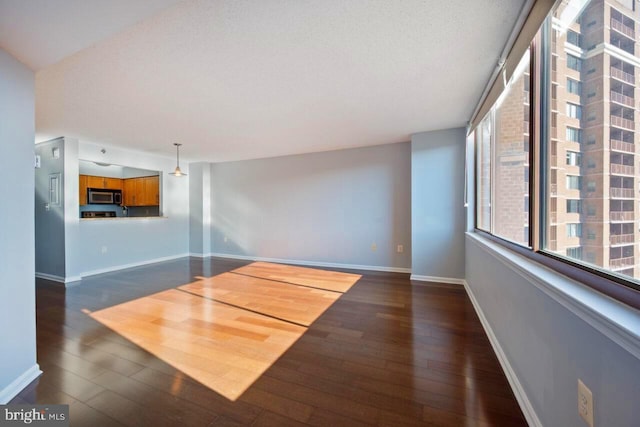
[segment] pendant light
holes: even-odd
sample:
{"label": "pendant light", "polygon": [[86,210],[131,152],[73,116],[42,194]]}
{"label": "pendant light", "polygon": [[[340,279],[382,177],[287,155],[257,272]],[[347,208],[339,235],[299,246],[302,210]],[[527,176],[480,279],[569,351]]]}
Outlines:
{"label": "pendant light", "polygon": [[172,144],[176,146],[177,164],[177,165],[174,171],[169,173],[171,175],[179,177],[182,176],[187,176],[187,174],[182,172],[179,166],[179,147],[183,144],[177,143]]}

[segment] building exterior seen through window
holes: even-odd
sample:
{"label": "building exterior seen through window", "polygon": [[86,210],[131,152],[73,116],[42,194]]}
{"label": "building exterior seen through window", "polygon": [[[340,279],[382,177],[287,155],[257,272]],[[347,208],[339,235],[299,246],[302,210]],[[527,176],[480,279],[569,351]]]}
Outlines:
{"label": "building exterior seen through window", "polygon": [[576,11],[570,10],[577,2],[563,1],[555,11],[549,36],[551,78],[549,114],[548,120],[551,124],[547,163],[547,224],[545,250],[633,278],[640,278],[640,151],[640,116],[638,112],[640,74],[639,13],[633,1],[592,0]]}

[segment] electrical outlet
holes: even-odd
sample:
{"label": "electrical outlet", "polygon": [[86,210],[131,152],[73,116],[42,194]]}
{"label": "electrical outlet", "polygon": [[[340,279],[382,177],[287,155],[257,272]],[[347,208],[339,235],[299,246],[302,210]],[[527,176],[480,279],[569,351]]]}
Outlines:
{"label": "electrical outlet", "polygon": [[101,250],[102,254],[106,254],[108,250],[107,246],[102,246]]}
{"label": "electrical outlet", "polygon": [[224,243],[227,243],[228,241],[228,237],[226,236],[224,236]]}
{"label": "electrical outlet", "polygon": [[377,251],[377,247],[376,243],[372,243],[371,248],[371,249],[373,252]]}
{"label": "electrical outlet", "polygon": [[399,244],[398,246],[397,244],[397,253],[403,253],[403,245]]}
{"label": "electrical outlet", "polygon": [[593,398],[591,390],[578,378],[578,413],[590,427],[594,427],[593,414]]}

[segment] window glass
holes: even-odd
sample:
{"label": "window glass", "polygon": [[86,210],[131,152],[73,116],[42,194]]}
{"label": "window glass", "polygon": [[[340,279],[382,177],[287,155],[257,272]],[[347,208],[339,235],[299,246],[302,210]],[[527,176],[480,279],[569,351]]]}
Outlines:
{"label": "window glass", "polygon": [[[636,49],[636,28],[637,12],[619,4],[593,0],[589,1],[560,1],[554,12],[554,18],[547,40],[550,50],[549,65],[555,63],[546,92],[549,96],[546,121],[555,129],[547,142],[546,173],[546,224],[544,249],[617,274],[640,278],[640,253],[636,254],[640,241],[640,194],[635,184],[640,181],[635,143],[640,141],[636,110],[640,100],[635,98],[640,57],[640,49]],[[586,25],[591,22],[604,22],[606,25]],[[565,186],[556,186],[556,182],[565,182]]]}
{"label": "window glass", "polygon": [[573,127],[567,126],[566,129],[566,141],[570,142],[574,142],[581,143],[582,141],[582,129],[575,128]]}
{"label": "window glass", "polygon": [[476,144],[478,164],[477,187],[477,227],[486,231],[491,231],[491,136],[491,113],[479,124],[479,130],[476,131]]}
{"label": "window glass", "polygon": [[566,204],[566,209],[567,213],[581,213],[582,209],[582,202],[581,200],[573,199],[567,199]]}
{"label": "window glass", "polygon": [[567,67],[570,69],[577,71],[581,71],[582,65],[582,60],[579,58],[573,55],[569,54],[567,54]]}
{"label": "window glass", "polygon": [[529,64],[530,60],[528,52],[520,63],[508,87],[499,99],[494,113],[495,137],[493,161],[494,169],[494,182],[493,233],[508,240],[525,245],[529,244],[528,228],[529,224],[529,211],[528,207],[529,189],[529,94],[527,82],[530,78]]}
{"label": "window glass", "polygon": [[567,78],[567,92],[578,95],[580,95],[582,90],[582,85],[580,81],[575,80],[571,78]]}
{"label": "window glass", "polygon": [[572,166],[581,166],[582,158],[582,154],[578,152],[571,151],[567,151],[566,154],[566,164]]}
{"label": "window glass", "polygon": [[581,119],[582,117],[582,110],[581,106],[574,104],[570,103],[566,103],[566,113],[568,117],[572,118]]}
{"label": "window glass", "polygon": [[528,51],[519,64],[506,89],[501,95],[495,105],[476,131],[478,168],[477,203],[477,227],[500,237],[522,245],[529,246],[529,158],[530,74],[530,56]]}

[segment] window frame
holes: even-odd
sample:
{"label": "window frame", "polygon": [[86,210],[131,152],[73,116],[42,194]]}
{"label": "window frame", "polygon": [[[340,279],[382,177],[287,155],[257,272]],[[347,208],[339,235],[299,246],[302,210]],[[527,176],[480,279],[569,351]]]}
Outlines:
{"label": "window frame", "polygon": [[[539,159],[547,159],[549,147],[551,123],[549,111],[551,106],[549,96],[544,89],[550,87],[551,61],[551,37],[543,38],[542,33],[550,34],[552,10],[544,21],[537,35],[530,43],[529,102],[529,225],[529,246],[525,246],[493,234],[477,227],[478,203],[474,203],[473,228],[475,233],[516,253],[581,283],[616,300],[636,309],[640,309],[640,285],[612,271],[608,271],[585,263],[544,250],[540,245],[546,240],[547,220],[546,215],[548,175],[544,162]],[[474,175],[473,188],[476,195],[478,190],[477,174],[479,169],[478,144],[474,144]],[[476,132],[485,116],[469,133]],[[493,106],[486,115],[493,114]],[[583,134],[580,139],[578,143],[582,144]],[[493,180],[493,172],[489,172]]]}

